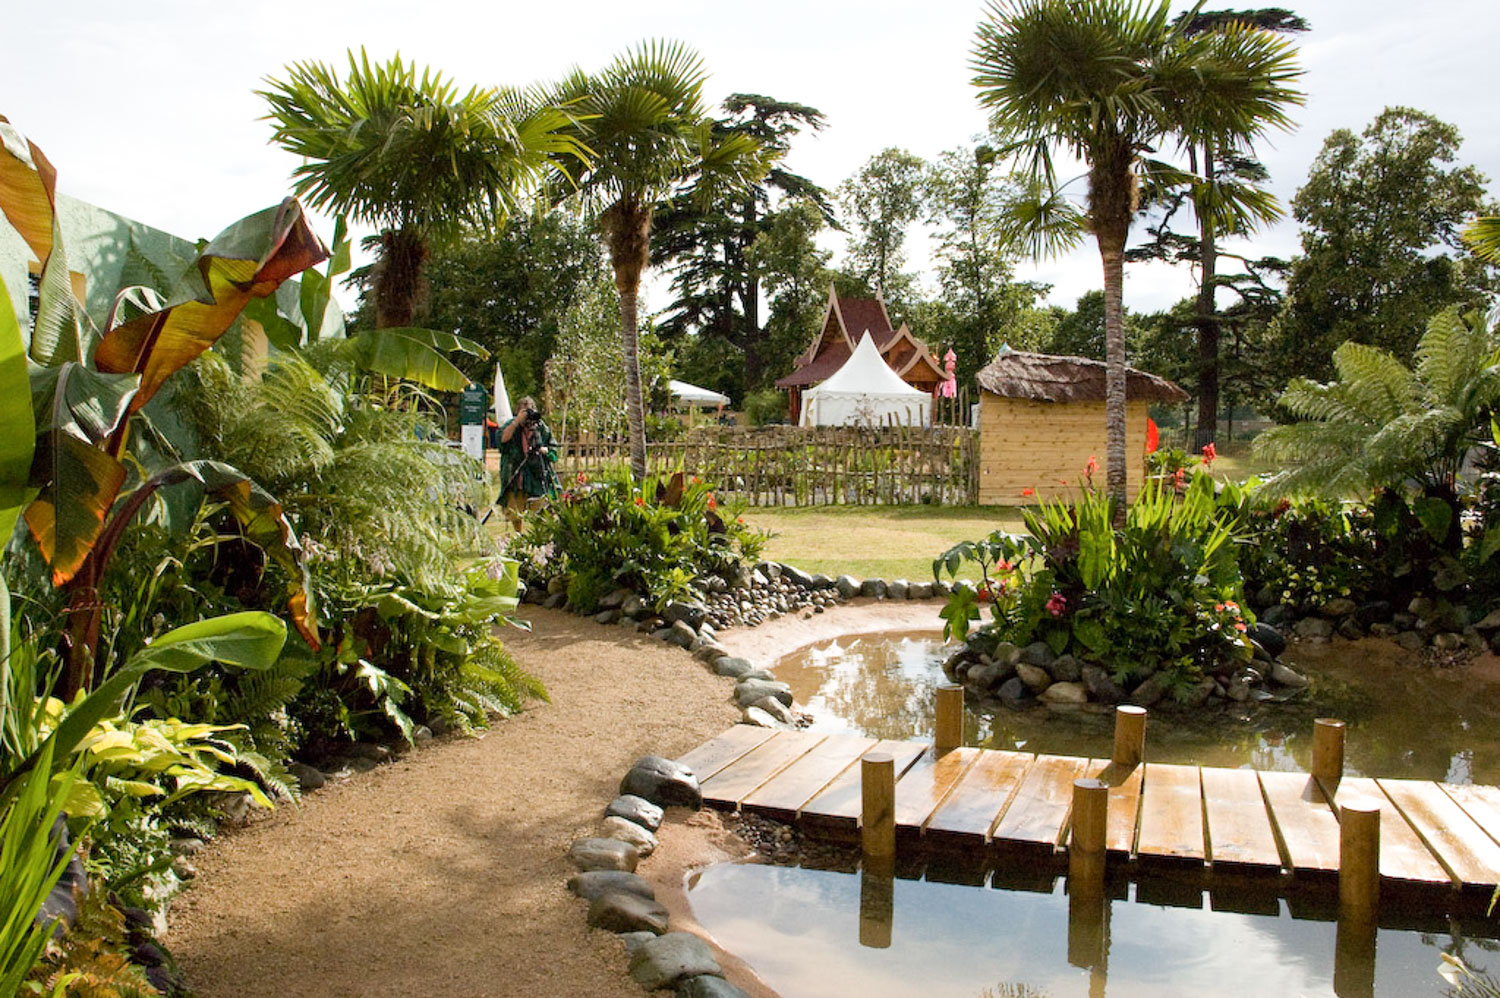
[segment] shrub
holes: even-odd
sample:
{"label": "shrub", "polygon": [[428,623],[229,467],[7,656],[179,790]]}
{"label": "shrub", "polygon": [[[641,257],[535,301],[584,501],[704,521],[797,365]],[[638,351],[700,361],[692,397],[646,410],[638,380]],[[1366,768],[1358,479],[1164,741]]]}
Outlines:
{"label": "shrub", "polygon": [[759,557],[766,535],[745,526],[735,510],[721,511],[710,485],[680,472],[667,479],[648,481],[643,488],[634,486],[627,477],[615,477],[591,484],[581,474],[576,485],[535,513],[507,552],[522,562],[522,571],[529,583],[542,583],[559,576],[566,578],[568,605],[582,612],[594,612],[601,597],[622,586],[647,595],[659,608],[676,599],[692,597],[697,581],[716,575],[727,579],[738,575],[745,562]]}
{"label": "shrub", "polygon": [[768,388],[748,393],[745,397],[743,405],[745,416],[751,426],[759,426],[785,421],[787,413],[787,401],[785,393],[777,389]]}
{"label": "shrub", "polygon": [[1113,506],[1103,492],[1085,488],[1073,503],[1053,501],[1025,511],[1026,537],[996,532],[986,540],[957,545],[934,562],[934,574],[955,576],[970,561],[978,566],[982,577],[978,588],[957,587],[943,613],[948,637],[965,637],[983,602],[990,603],[991,621],[982,628],[983,639],[1023,645],[1042,640],[1057,654],[1067,653],[1106,666],[1120,683],[1156,674],[1169,691],[1182,694],[1206,673],[1251,660],[1253,650],[1245,633],[1252,618],[1244,608],[1243,587],[1233,543],[1233,517],[1216,498],[1211,477],[1195,474],[1179,499],[1170,485],[1150,481],[1127,512],[1123,528],[1112,527]]}

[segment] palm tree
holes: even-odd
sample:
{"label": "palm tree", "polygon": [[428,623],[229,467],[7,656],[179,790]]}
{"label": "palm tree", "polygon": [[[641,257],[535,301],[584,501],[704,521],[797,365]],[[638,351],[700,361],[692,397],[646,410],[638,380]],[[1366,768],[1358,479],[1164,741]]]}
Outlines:
{"label": "palm tree", "polygon": [[[1211,138],[1220,147],[1249,142],[1272,126],[1288,127],[1286,108],[1302,99],[1290,84],[1299,74],[1287,41],[1240,23],[1191,36],[1170,21],[1166,0],[991,0],[978,28],[972,62],[980,103],[991,112],[991,126],[1003,149],[1023,156],[1022,172],[1033,195],[1010,213],[1013,239],[1036,255],[1075,246],[1086,230],[1095,237],[1104,271],[1107,384],[1107,490],[1116,503],[1116,517],[1123,517],[1126,480],[1125,407],[1125,357],[1122,312],[1124,254],[1142,172],[1168,173],[1162,164],[1146,164],[1143,157],[1165,140],[1200,143]],[[1067,198],[1051,159],[1055,147],[1087,163],[1088,194],[1082,210]]]}
{"label": "palm tree", "polygon": [[726,191],[743,190],[763,175],[770,164],[761,144],[743,133],[723,134],[715,129],[702,93],[707,74],[698,55],[681,43],[653,40],[628,51],[594,76],[576,69],[552,91],[552,102],[575,112],[574,140],[592,152],[593,164],[563,161],[562,166],[582,196],[596,209],[619,292],[631,472],[638,481],[646,476],[645,432],[638,345],[638,296],[642,276],[649,264],[653,214],[660,205],[686,189],[706,205]]}
{"label": "palm tree", "polygon": [[406,64],[398,54],[383,64],[372,64],[366,53],[349,51],[348,76],[341,81],[335,68],[314,61],[292,64],[284,81],[267,78],[268,90],[258,92],[271,106],[266,118],[274,123],[274,141],[306,161],[293,172],[296,192],[313,206],[378,228],[379,250],[373,274],[377,327],[411,327],[424,297],[423,267],[431,240],[451,236],[466,226],[500,225],[556,163],[583,154],[569,128],[574,118],[565,111],[508,89],[472,88],[462,93],[439,73]]}

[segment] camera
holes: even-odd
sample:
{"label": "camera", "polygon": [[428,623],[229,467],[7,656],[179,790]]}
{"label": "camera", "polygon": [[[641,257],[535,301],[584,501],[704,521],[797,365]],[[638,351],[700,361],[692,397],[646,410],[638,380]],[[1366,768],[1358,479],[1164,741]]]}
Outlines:
{"label": "camera", "polygon": [[532,408],[525,409],[525,421],[528,423],[536,423],[540,422],[542,417],[540,412],[536,409]]}

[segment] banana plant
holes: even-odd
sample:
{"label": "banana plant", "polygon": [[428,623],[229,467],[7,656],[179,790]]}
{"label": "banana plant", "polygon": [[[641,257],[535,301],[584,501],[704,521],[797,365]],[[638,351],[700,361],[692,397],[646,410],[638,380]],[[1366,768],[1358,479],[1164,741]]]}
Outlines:
{"label": "banana plant", "polygon": [[[11,389],[18,385],[14,309],[0,306],[0,392],[7,429],[35,427],[30,449],[11,440],[0,446],[0,529],[15,520],[4,511],[24,503],[27,529],[52,571],[52,583],[69,591],[67,666],[61,691],[67,698],[101,679],[104,663],[95,661],[101,610],[96,591],[119,535],[149,496],[163,486],[191,479],[230,499],[230,508],[249,537],[294,568],[291,578],[301,580],[300,553],[279,506],[234,469],[202,462],[166,469],[122,496],[128,477],[125,451],[135,415],[155,396],[169,377],[212,346],[252,301],[270,299],[285,280],[330,257],[295,198],[240,220],[205,246],[196,264],[202,287],[196,296],[168,305],[132,287],[119,292],[102,332],[96,333],[72,290],[56,206],[56,169],[0,115],[0,210],[42,264],[40,297],[30,348],[29,419],[19,413]],[[316,621],[305,585],[294,585],[288,606],[302,636],[316,646]]]}

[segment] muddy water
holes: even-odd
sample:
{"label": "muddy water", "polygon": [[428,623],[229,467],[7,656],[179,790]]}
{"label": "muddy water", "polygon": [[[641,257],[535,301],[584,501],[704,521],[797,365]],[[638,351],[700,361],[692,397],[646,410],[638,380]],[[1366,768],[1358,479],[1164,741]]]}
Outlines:
{"label": "muddy water", "polygon": [[[1095,921],[1094,945],[1080,948],[1080,922],[1070,914],[1064,883],[1043,875],[1023,891],[983,875],[963,885],[931,869],[892,881],[846,872],[725,863],[700,873],[689,894],[699,922],[785,997],[1063,998],[1067,996],[1396,996],[1445,994],[1436,970],[1441,952],[1460,954],[1477,968],[1500,972],[1500,923],[1470,911],[1459,917],[1436,914],[1378,931],[1373,947],[1341,945],[1336,924],[1304,900],[1237,896],[1143,882],[1123,886]],[[1314,680],[1306,697],[1292,704],[1223,707],[1195,714],[1166,707],[1152,709],[1146,755],[1152,761],[1302,770],[1309,766],[1312,718],[1331,715],[1348,721],[1347,768],[1361,774],[1500,784],[1500,664],[1488,657],[1471,666],[1429,670],[1386,642],[1368,641],[1292,650],[1287,660]],[[941,642],[933,633],[885,633],[816,644],[784,659],[775,671],[814,719],[813,730],[896,738],[931,738],[933,689],[943,683]],[[989,747],[1098,757],[1109,755],[1113,727],[1110,714],[1039,707],[1024,711],[966,712],[966,743]]]}
{"label": "muddy water", "polygon": [[[1305,771],[1310,763],[1312,719],[1333,716],[1348,722],[1346,765],[1352,774],[1500,784],[1500,669],[1490,656],[1472,665],[1434,670],[1389,642],[1368,640],[1291,649],[1285,659],[1314,681],[1310,691],[1289,704],[1223,705],[1203,711],[1188,711],[1165,704],[1152,709],[1148,737],[1148,761]],[[775,670],[777,678],[790,684],[800,707],[814,716],[813,731],[862,733],[883,738],[931,738],[933,690],[946,681],[939,666],[945,654],[940,637],[930,632],[881,633],[850,636],[808,647],[784,658]],[[1111,712],[1037,706],[1027,710],[975,711],[966,711],[966,743],[985,747],[1095,757],[1110,755],[1113,724]]]}

